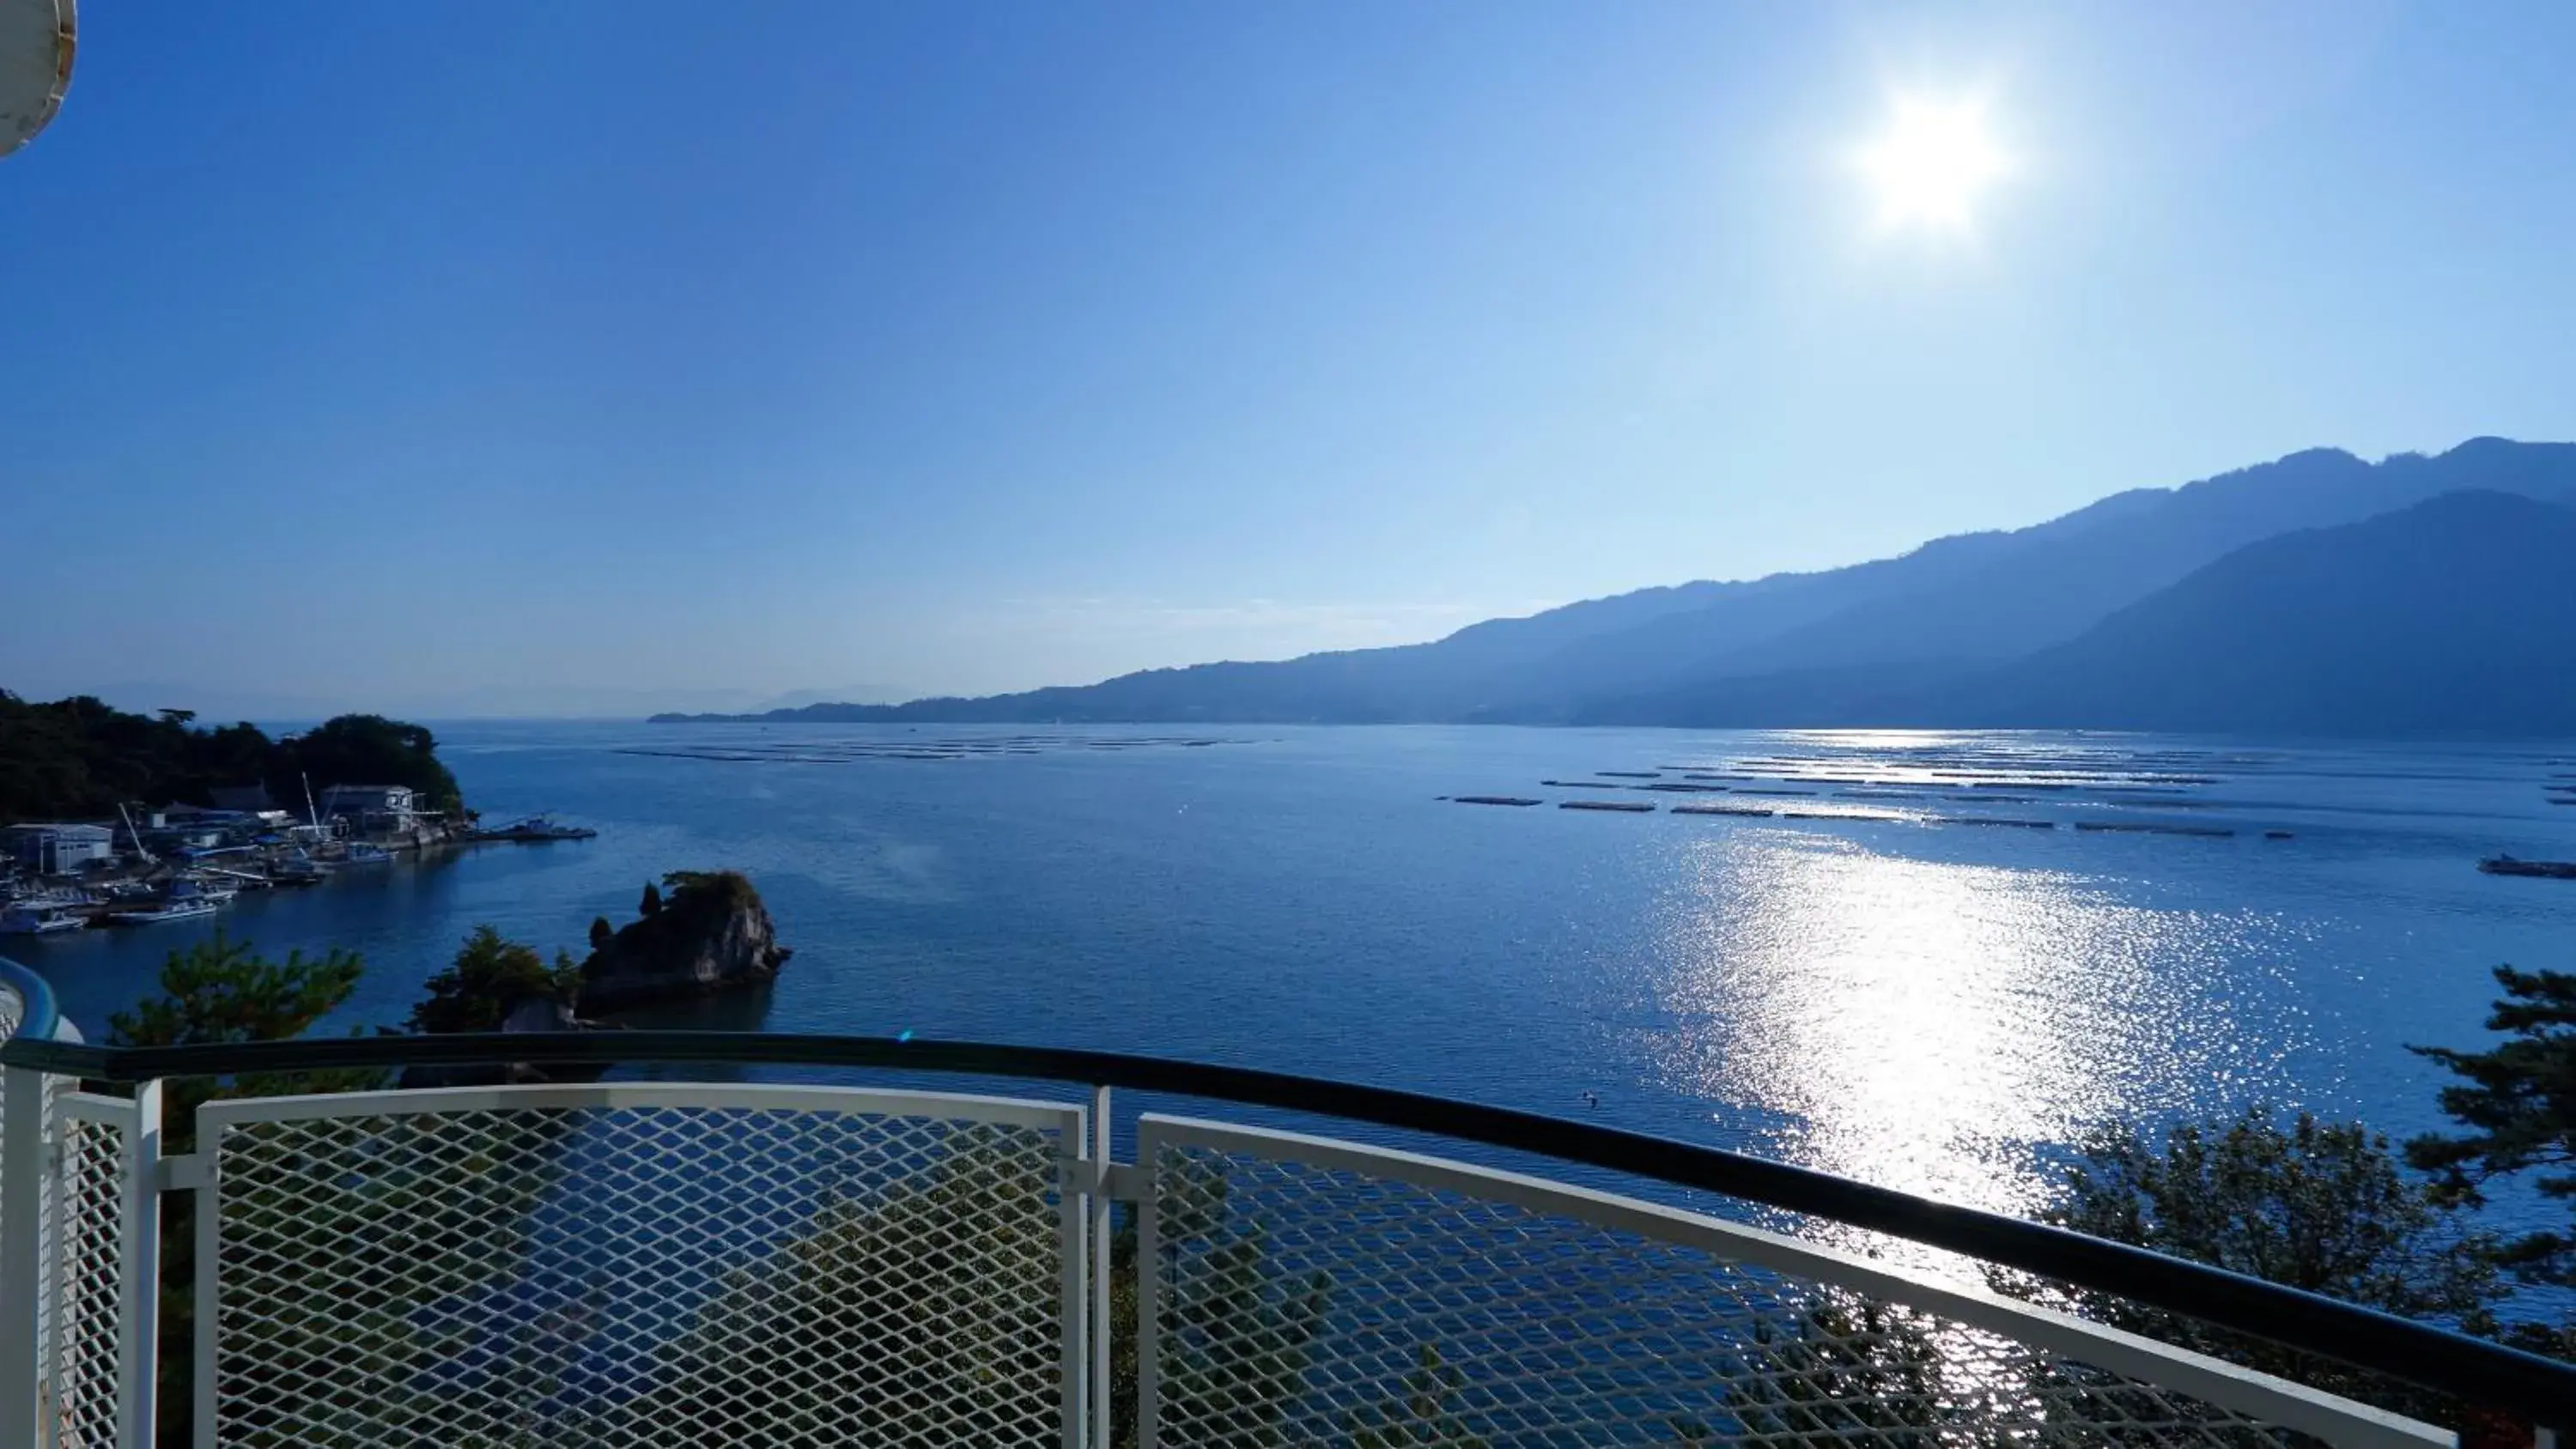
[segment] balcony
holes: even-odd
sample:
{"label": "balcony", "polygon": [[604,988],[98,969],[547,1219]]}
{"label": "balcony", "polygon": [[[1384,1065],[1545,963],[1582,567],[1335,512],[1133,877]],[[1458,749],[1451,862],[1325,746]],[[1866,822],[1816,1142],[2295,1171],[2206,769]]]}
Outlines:
{"label": "balcony", "polygon": [[[363,1039],[113,1051],[56,1040],[42,982],[0,963],[0,1282],[0,1443],[88,1449],[167,1442],[182,1419],[197,1446],[1283,1446],[2252,1444],[2452,1444],[2455,1423],[2552,1425],[2576,1403],[2576,1368],[2201,1266],[1761,1160],[1517,1112],[1275,1074],[1070,1050],[706,1033]],[[499,1062],[699,1070],[712,1079],[365,1091],[295,1091],[298,1074]],[[2104,1304],[2154,1309],[2232,1340],[2282,1345],[2312,1371],[2281,1378],[2093,1321]],[[207,1101],[179,1121],[184,1083],[255,1076],[282,1089]],[[2458,1411],[2438,1425],[2344,1397],[2360,1383]],[[1121,1114],[1130,1098],[1191,1109]],[[927,1090],[932,1079],[1007,1091]]]}

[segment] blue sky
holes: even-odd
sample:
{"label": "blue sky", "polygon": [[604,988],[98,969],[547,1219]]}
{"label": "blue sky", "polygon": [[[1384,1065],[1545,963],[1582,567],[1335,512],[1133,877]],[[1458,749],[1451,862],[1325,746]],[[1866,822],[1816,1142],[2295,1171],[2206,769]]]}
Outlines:
{"label": "blue sky", "polygon": [[[0,339],[0,684],[34,696],[97,688],[223,710],[366,706],[432,714],[735,701],[798,688],[976,692],[1091,679],[1134,667],[1429,638],[1476,618],[1658,583],[1838,564],[2328,443],[2373,456],[2484,435],[2576,437],[2576,171],[2575,6],[1421,4],[997,4],[87,7],[74,87],[54,128],[0,167],[11,286]],[[1901,95],[1978,96],[2014,166],[1963,234],[1884,229],[1851,161]]]}

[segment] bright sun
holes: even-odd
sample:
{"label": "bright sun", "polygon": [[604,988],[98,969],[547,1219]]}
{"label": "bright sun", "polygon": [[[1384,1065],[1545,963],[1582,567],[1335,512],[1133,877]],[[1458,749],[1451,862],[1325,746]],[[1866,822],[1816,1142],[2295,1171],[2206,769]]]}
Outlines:
{"label": "bright sun", "polygon": [[1975,99],[1938,101],[1917,97],[1897,97],[1883,136],[1859,153],[1859,168],[1876,191],[1881,225],[1960,231],[1971,226],[1978,201],[1997,183],[2012,173],[2012,161],[1989,133],[1984,102]]}

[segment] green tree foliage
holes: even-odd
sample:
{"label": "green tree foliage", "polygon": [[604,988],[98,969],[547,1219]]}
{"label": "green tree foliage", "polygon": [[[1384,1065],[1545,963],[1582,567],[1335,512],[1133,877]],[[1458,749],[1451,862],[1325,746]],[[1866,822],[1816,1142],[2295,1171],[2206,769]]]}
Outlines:
{"label": "green tree foliage", "polygon": [[589,929],[588,940],[593,951],[603,949],[615,939],[615,929],[604,916],[596,916]]}
{"label": "green tree foliage", "polygon": [[272,795],[282,800],[297,798],[307,778],[316,792],[336,783],[408,786],[425,801],[425,808],[450,811],[462,809],[461,793],[452,774],[436,757],[436,740],[428,728],[375,715],[347,715],[333,719],[311,731],[279,741],[277,758],[267,776]]}
{"label": "green tree foliage", "polygon": [[[2458,1230],[2429,1186],[2410,1176],[2387,1140],[2356,1123],[2330,1125],[2302,1112],[2286,1128],[2259,1104],[2220,1128],[2181,1124],[2153,1144],[2132,1125],[2093,1133],[2067,1177],[2067,1200],[2043,1215],[2058,1225],[2406,1316],[2450,1321],[2476,1332],[2492,1328],[2489,1306],[2499,1290],[2487,1240]],[[2117,1297],[2005,1281],[1999,1287],[2061,1302],[2098,1321],[2420,1417],[2453,1418],[2458,1407],[2408,1385]]]}
{"label": "green tree foliage", "polygon": [[90,696],[37,704],[0,690],[0,821],[110,817],[121,802],[209,804],[214,787],[263,782],[279,803],[300,802],[306,775],[316,791],[333,784],[396,784],[409,786],[433,802],[432,808],[458,808],[458,791],[453,777],[435,757],[435,741],[427,729],[374,716],[342,716],[302,736],[276,741],[248,722],[201,730],[192,711],[168,708],[150,716],[119,711]]}
{"label": "green tree foliage", "polygon": [[[2408,1157],[2418,1166],[2440,1173],[2447,1198],[2472,1205],[2482,1200],[2481,1189],[2496,1179],[2530,1172],[2535,1189],[2576,1212],[2576,972],[2525,972],[2500,966],[2494,974],[2506,995],[2495,1003],[2486,1025],[2510,1039],[2480,1052],[2420,1046],[2412,1049],[2439,1062],[2465,1080],[2440,1093],[2442,1110],[2468,1130],[2454,1137],[2431,1133],[2408,1142]],[[2505,1262],[2529,1281],[2576,1287],[2576,1232],[2540,1231],[2514,1240],[2503,1249]]]}
{"label": "green tree foliage", "polygon": [[531,998],[543,998],[569,1007],[578,996],[579,966],[561,953],[550,966],[533,947],[505,940],[492,925],[476,926],[447,968],[425,982],[426,996],[414,1006],[405,1026],[411,1032],[427,1034],[498,1031],[513,1004]]}
{"label": "green tree foliage", "polygon": [[[2437,1173],[2441,1200],[2462,1207],[2482,1206],[2490,1183],[2527,1174],[2538,1194],[2570,1210],[2570,1227],[2530,1231],[2499,1245],[2496,1261],[2524,1283],[2576,1288],[2576,973],[2498,968],[2494,974],[2505,995],[2496,1001],[2485,1025],[2508,1039],[2481,1052],[2419,1046],[2414,1050],[2446,1066],[2463,1080],[2441,1091],[2440,1106],[2467,1131],[2457,1135],[2427,1134],[2407,1143],[2407,1155],[2414,1165]],[[2576,1359],[2576,1315],[2556,1324],[2520,1322],[2506,1332],[2509,1340],[2527,1349]]]}
{"label": "green tree foliage", "polygon": [[1159,1370],[1166,1437],[1177,1443],[1215,1441],[1273,1449],[1298,1442],[1291,1420],[1305,1392],[1313,1338],[1324,1321],[1333,1285],[1321,1272],[1302,1282],[1286,1278],[1273,1266],[1265,1224],[1236,1221],[1222,1168],[1186,1161],[1166,1164],[1165,1212],[1157,1227],[1164,1282],[1190,1285],[1161,1326]]}
{"label": "green tree foliage", "polygon": [[[356,988],[364,969],[359,954],[336,949],[317,959],[293,951],[283,963],[260,956],[251,943],[234,941],[219,930],[212,938],[169,953],[159,978],[160,994],[110,1017],[107,1044],[118,1047],[223,1045],[294,1038],[345,1003]],[[281,1090],[310,1090],[311,1073],[290,1078],[184,1079],[171,1083],[164,1098],[173,1138],[182,1141],[193,1130],[194,1106],[219,1097],[262,1095]],[[376,1081],[375,1073],[359,1073],[343,1089]]]}
{"label": "green tree foliage", "polygon": [[[317,1404],[366,1432],[417,1432],[421,1442],[437,1441],[445,1407],[422,1389],[419,1370],[453,1348],[418,1329],[420,1310],[521,1271],[525,1245],[518,1234],[497,1230],[531,1209],[555,1182],[561,1121],[516,1117],[477,1125],[473,1152],[426,1150],[423,1133],[361,1117],[243,1150],[265,1158],[261,1169],[240,1174],[225,1207],[226,1261],[266,1275],[271,1300],[258,1332],[231,1345],[223,1365],[241,1443],[288,1442],[291,1424],[311,1428]],[[344,950],[276,962],[222,935],[169,955],[157,996],[111,1017],[110,1046],[230,1044],[298,1038],[346,1003],[362,978],[361,958]],[[546,966],[536,952],[484,927],[475,930],[411,1016],[415,1030],[466,1030],[497,1024],[508,1003],[527,991],[567,991],[571,963]],[[190,1443],[196,1194],[165,1199],[160,1354],[163,1443]],[[366,1090],[389,1085],[378,1071],[336,1071],[171,1081],[164,1096],[169,1152],[193,1151],[197,1107],[219,1098]],[[382,1368],[382,1380],[349,1388],[341,1369],[356,1353]],[[311,1264],[308,1244],[333,1243],[337,1261]],[[342,1383],[343,1391],[323,1406],[324,1382]]]}
{"label": "green tree foliage", "polygon": [[[358,954],[335,950],[316,960],[295,952],[280,963],[220,934],[168,955],[160,976],[160,995],[111,1016],[107,1045],[118,1047],[216,1045],[287,1039],[301,1035],[348,1000],[360,980],[364,965]],[[186,1443],[193,1367],[195,1223],[196,1193],[166,1198],[161,1238],[162,1282],[158,1366],[164,1443]],[[193,1151],[197,1108],[212,1099],[324,1090],[360,1090],[384,1084],[377,1072],[342,1072],[220,1079],[184,1078],[168,1082],[164,1095],[165,1152]]]}
{"label": "green tree foliage", "polygon": [[1347,1433],[1351,1449],[1490,1449],[1489,1440],[1474,1432],[1457,1410],[1463,1378],[1457,1369],[1446,1364],[1435,1345],[1421,1345],[1416,1368],[1407,1374],[1401,1397],[1378,1408],[1353,1414]]}
{"label": "green tree foliage", "polygon": [[[1060,1380],[1061,1262],[1049,1148],[1022,1130],[967,1124],[952,1132],[934,1158],[820,1204],[808,1229],[730,1275],[655,1366],[655,1390],[592,1424],[552,1426],[569,1441],[629,1444],[661,1449],[726,1449],[746,1444],[911,1442],[932,1425],[951,1425],[960,1446],[1046,1445],[1058,1439],[1054,1387]],[[539,1403],[554,1397],[541,1365],[526,1397]]]}
{"label": "green tree foliage", "polygon": [[[1760,1321],[1753,1326],[1726,1403],[1746,1436],[1772,1443],[1863,1443],[1901,1449],[1945,1442],[1940,1429],[1972,1429],[1971,1423],[1952,1423],[1951,1395],[1943,1392],[1941,1356],[1925,1323],[1901,1309],[1835,1296],[1807,1305],[1785,1321]],[[1685,1420],[1674,1427],[1686,1444],[1715,1440],[1705,1425]]]}
{"label": "green tree foliage", "polygon": [[659,887],[652,882],[648,882],[643,889],[638,908],[639,916],[648,919],[659,915],[663,907],[663,900]]}
{"label": "green tree foliage", "polygon": [[262,731],[246,723],[209,730],[194,729],[190,712],[170,709],[157,717],[122,712],[88,696],[37,704],[0,690],[0,821],[104,817],[125,801],[206,804],[214,786],[261,781],[268,777],[275,746]]}

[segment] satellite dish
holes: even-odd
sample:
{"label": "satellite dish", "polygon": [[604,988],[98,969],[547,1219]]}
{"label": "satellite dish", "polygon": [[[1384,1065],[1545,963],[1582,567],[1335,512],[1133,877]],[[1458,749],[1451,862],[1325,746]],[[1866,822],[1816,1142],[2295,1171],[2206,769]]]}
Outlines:
{"label": "satellite dish", "polygon": [[0,0],[0,158],[11,154],[42,130],[54,117],[69,83],[75,46],[75,0]]}

